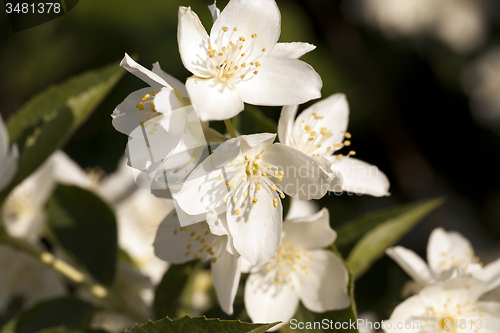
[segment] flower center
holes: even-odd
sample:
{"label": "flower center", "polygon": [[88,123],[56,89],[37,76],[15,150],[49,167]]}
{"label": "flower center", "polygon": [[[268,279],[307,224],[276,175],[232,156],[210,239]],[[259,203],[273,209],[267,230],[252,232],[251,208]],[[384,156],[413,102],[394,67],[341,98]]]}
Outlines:
{"label": "flower center", "polygon": [[139,102],[134,106],[146,117],[147,121],[140,121],[140,125],[146,129],[151,125],[151,130],[149,131],[149,135],[153,135],[158,129],[159,123],[158,124],[159,119],[157,117],[162,115],[162,113],[156,111],[153,99],[152,99],[157,93],[157,91],[154,91],[150,94],[146,94],[140,99],[143,100]]}
{"label": "flower center", "polygon": [[[259,73],[257,68],[261,65],[258,60],[266,52],[266,48],[262,49],[260,55],[256,56],[252,56],[255,46],[254,39],[258,38],[257,34],[251,34],[252,40],[247,42],[245,38],[241,36],[237,36],[238,27],[234,27],[229,33],[229,27],[222,27],[217,38],[217,45],[210,45],[207,50],[208,60],[208,68],[214,76],[225,82],[233,84],[240,82],[242,80],[248,80]],[[223,40],[227,32],[229,35],[227,39],[229,44],[223,45]]]}
{"label": "flower center", "polygon": [[[263,186],[268,186],[273,192],[277,192],[282,200],[286,195],[277,187],[275,183],[282,180],[284,176],[284,171],[280,171],[278,167],[274,165],[264,163],[261,158],[261,154],[257,154],[253,159],[246,155],[238,166],[236,161],[231,161],[230,166],[238,169],[231,180],[225,182],[228,187],[228,194],[223,198],[223,202],[227,204],[231,203],[235,204],[235,214],[240,215],[240,208],[246,199],[251,200],[253,205],[258,203],[257,195]],[[273,207],[278,208],[278,199],[273,197]],[[221,181],[226,181],[223,173],[218,176]]]}
{"label": "flower center", "polygon": [[296,289],[296,283],[304,284],[303,277],[310,274],[309,269],[314,266],[312,262],[313,256],[310,255],[306,249],[299,248],[295,249],[289,242],[282,243],[272,259],[265,265],[264,269],[266,270],[268,278],[273,285],[279,284],[281,286],[288,283],[291,284],[292,289]]}
{"label": "flower center", "polygon": [[477,256],[475,256],[471,248],[464,255],[456,254],[453,247],[449,247],[447,251],[440,252],[441,260],[437,267],[437,271],[441,271],[459,267],[466,271],[471,263],[476,263],[482,266],[482,264]]}
{"label": "flower center", "polygon": [[202,222],[188,226],[174,229],[173,234],[176,235],[180,235],[183,233],[189,233],[190,237],[186,249],[185,256],[195,259],[211,259],[211,263],[215,263],[220,255],[223,249],[220,245],[220,241],[222,236],[218,236],[211,234],[209,227],[205,220]]}

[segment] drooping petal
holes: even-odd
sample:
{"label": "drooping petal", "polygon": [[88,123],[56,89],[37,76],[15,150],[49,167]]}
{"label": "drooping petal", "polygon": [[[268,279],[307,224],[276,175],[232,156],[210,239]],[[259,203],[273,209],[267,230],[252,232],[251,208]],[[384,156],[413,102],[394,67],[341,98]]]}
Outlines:
{"label": "drooping petal", "polygon": [[336,233],[330,226],[330,221],[328,209],[324,208],[322,210],[310,216],[288,220],[284,222],[283,230],[286,241],[289,241],[295,248],[312,249],[316,249],[328,247],[336,240]]}
{"label": "drooping petal", "polygon": [[201,121],[223,120],[231,118],[235,116],[243,110],[243,101],[239,95],[238,91],[233,87],[217,79],[211,79],[189,78],[186,83],[186,87],[193,105]]}
{"label": "drooping petal", "polygon": [[228,253],[229,252],[225,252],[217,258],[215,262],[212,262],[211,269],[214,287],[216,292],[219,303],[223,311],[230,315],[233,313],[233,303],[239,284],[241,273],[239,258]]}
{"label": "drooping petal", "polygon": [[170,86],[178,91],[183,98],[188,98],[187,90],[186,89],[184,84],[176,78],[174,77],[162,70],[160,65],[157,61],[153,64],[153,68],[152,71],[157,74],[165,80]]}
{"label": "drooping petal", "polygon": [[[344,139],[345,133],[347,129],[349,113],[349,107],[346,98],[344,94],[339,93],[330,96],[314,104],[299,114],[295,122],[293,130],[293,136],[295,140],[294,147],[308,154],[318,153],[322,156],[326,156],[330,155],[335,151],[341,148],[340,144]],[[318,133],[314,137],[313,133]]]}
{"label": "drooping petal", "polygon": [[[227,217],[230,234],[232,235],[234,248],[253,265],[265,264],[274,254],[280,243],[282,227],[282,208],[280,199],[276,192],[272,191],[268,186],[262,186],[261,190],[255,190],[255,197],[258,201],[254,205],[250,196],[238,203],[238,213],[235,208],[235,203],[231,203],[227,212]],[[273,202],[277,203],[276,208]]]}
{"label": "drooping petal", "polygon": [[390,184],[386,175],[376,166],[352,157],[345,157],[339,160],[334,156],[327,157],[331,163],[331,169],[338,171],[342,174],[343,179],[342,190],[353,193],[366,194],[378,197],[391,195],[388,191]]}
{"label": "drooping petal", "polygon": [[276,182],[281,189],[287,194],[298,199],[303,200],[318,199],[324,196],[328,190],[331,180],[328,175],[313,158],[297,150],[282,144],[276,143],[267,149],[262,156],[262,160],[266,163],[274,165],[284,171],[282,181]]}
{"label": "drooping petal", "polygon": [[189,7],[183,7],[179,7],[178,22],[178,36],[179,52],[184,65],[189,71],[197,76],[206,78],[211,76],[206,65],[209,42],[209,37],[206,31],[195,12]]}
{"label": "drooping petal", "polygon": [[271,330],[275,330],[287,323],[292,318],[296,311],[299,301],[298,296],[295,291],[291,288],[291,284],[273,284],[266,280],[266,277],[258,273],[250,275],[246,282],[244,299],[247,312],[252,321],[258,323],[267,323],[271,322],[282,321],[283,323],[273,327]]}
{"label": "drooping petal", "polygon": [[283,58],[267,57],[260,60],[261,65],[258,69],[258,73],[247,80],[243,80],[235,86],[244,102],[256,105],[264,105],[275,106],[301,104],[313,99],[319,98],[321,95],[320,91],[322,86],[322,82],[320,77],[311,66],[299,60],[291,58]]}
{"label": "drooping petal", "polygon": [[284,219],[289,220],[304,217],[308,217],[314,214],[319,211],[319,207],[317,203],[313,201],[300,200],[292,198],[289,210],[287,215]]}
{"label": "drooping petal", "polygon": [[305,274],[298,270],[296,274],[300,276],[300,278],[303,283],[297,284],[297,292],[300,299],[306,308],[314,312],[322,312],[343,309],[349,306],[351,303],[347,290],[349,281],[349,276],[347,268],[340,258],[331,251],[323,250],[314,250],[307,253],[312,257],[312,264],[308,269],[309,274]]}
{"label": "drooping petal", "polygon": [[151,86],[154,90],[159,91],[163,87],[170,87],[168,83],[162,78],[158,75],[147,69],[136,62],[126,53],[120,64],[120,66],[124,67],[127,71],[133,74]]}
{"label": "drooping petal", "polygon": [[395,246],[397,247],[390,248],[386,250],[386,254],[396,261],[401,268],[418,284],[422,287],[428,285],[435,283],[435,279],[431,275],[428,267],[426,263],[417,254],[412,251],[407,249],[400,246]]}
{"label": "drooping petal", "polygon": [[280,57],[293,58],[297,59],[301,57],[305,54],[314,50],[316,46],[308,43],[298,42],[294,42],[290,43],[277,43],[273,50],[269,54],[270,57],[275,57],[279,58]]}
{"label": "drooping petal", "polygon": [[288,105],[283,107],[280,116],[278,124],[278,136],[281,143],[289,146],[294,147],[292,144],[293,142],[293,126],[296,115],[298,109],[298,105]]}
{"label": "drooping petal", "polygon": [[208,6],[209,9],[212,15],[213,22],[215,22],[220,14],[220,10],[216,5],[216,1],[214,0],[214,2],[213,4]]}
{"label": "drooping petal", "polygon": [[274,48],[279,38],[281,26],[281,15],[275,0],[231,0],[228,4],[222,11],[212,27],[210,35],[211,45],[228,45],[231,40],[235,42],[242,36],[244,40],[242,52],[249,54],[249,60],[261,54],[264,48],[269,52]]}
{"label": "drooping petal", "polygon": [[433,272],[437,275],[441,272],[454,268],[463,267],[471,263],[473,258],[473,249],[468,239],[467,239],[457,232],[452,231],[448,232],[441,228],[434,229],[429,238],[427,249],[427,259],[429,266]]}

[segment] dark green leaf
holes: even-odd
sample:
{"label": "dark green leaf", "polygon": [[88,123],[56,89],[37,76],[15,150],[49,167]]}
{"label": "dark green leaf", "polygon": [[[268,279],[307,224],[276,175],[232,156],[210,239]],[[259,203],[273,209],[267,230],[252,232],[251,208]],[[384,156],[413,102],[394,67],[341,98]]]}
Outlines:
{"label": "dark green leaf", "polygon": [[277,125],[275,121],[271,119],[266,116],[257,108],[253,106],[249,105],[245,105],[245,110],[240,113],[235,117],[231,119],[233,126],[237,132],[244,135],[267,132],[268,133],[277,133]]}
{"label": "dark green leaf", "polygon": [[59,85],[51,87],[33,98],[27,103],[13,116],[9,120],[7,126],[11,142],[16,142],[20,150],[19,167],[17,174],[10,186],[0,194],[0,202],[4,199],[13,187],[18,184],[35,170],[56,150],[62,147],[80,125],[84,122],[103,99],[111,90],[125,72],[116,64],[112,64],[99,70],[86,73],[71,79]]}
{"label": "dark green leaf", "polygon": [[398,215],[388,219],[364,235],[356,244],[350,253],[347,259],[347,263],[356,279],[369,269],[374,262],[383,256],[384,252],[387,248],[396,244],[401,237],[402,237],[417,223],[433,210],[445,201],[441,198],[430,200],[414,205],[402,211]]}
{"label": "dark green leaf", "polygon": [[125,332],[138,333],[142,333],[146,332],[151,333],[169,332],[174,333],[181,333],[263,333],[279,323],[263,324],[254,324],[238,321],[228,321],[216,319],[208,319],[204,317],[193,317],[185,316],[185,317],[173,320],[167,317],[167,318],[154,322],[151,321],[142,325],[137,325],[129,331]]}
{"label": "dark green leaf", "polygon": [[200,267],[200,261],[192,261],[181,265],[173,265],[168,269],[159,285],[158,286],[155,293],[154,308],[156,318],[163,318],[167,316],[173,317],[177,317],[181,308],[184,313],[188,312],[188,309],[184,309],[183,298],[182,296],[193,282],[193,278]]}
{"label": "dark green leaf", "polygon": [[56,189],[48,204],[47,222],[51,234],[55,239],[70,255],[76,262],[84,266],[95,279],[107,285],[111,285],[115,272],[117,257],[117,226],[114,214],[108,206],[98,197],[92,193],[77,187],[59,185]]}
{"label": "dark green leaf", "polygon": [[31,333],[39,331],[43,329],[65,325],[79,327],[86,327],[90,322],[94,309],[91,304],[75,298],[61,298],[40,303],[21,314],[19,318],[10,323],[9,331],[2,330],[2,332]]}

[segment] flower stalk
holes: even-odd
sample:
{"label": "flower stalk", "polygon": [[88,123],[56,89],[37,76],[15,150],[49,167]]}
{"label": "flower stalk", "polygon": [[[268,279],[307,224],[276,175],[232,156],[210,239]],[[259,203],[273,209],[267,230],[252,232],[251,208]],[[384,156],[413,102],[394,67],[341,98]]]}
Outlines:
{"label": "flower stalk", "polygon": [[230,119],[225,119],[224,122],[228,131],[232,138],[236,138],[237,136],[233,127]]}

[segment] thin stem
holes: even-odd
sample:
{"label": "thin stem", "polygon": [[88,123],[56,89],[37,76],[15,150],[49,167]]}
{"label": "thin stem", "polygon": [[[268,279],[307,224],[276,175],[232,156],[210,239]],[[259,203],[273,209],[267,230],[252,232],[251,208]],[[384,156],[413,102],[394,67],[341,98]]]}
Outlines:
{"label": "thin stem", "polygon": [[226,126],[228,131],[232,138],[236,138],[237,137],[233,127],[231,123],[230,119],[225,119],[224,122]]}
{"label": "thin stem", "polygon": [[135,320],[143,322],[147,321],[147,318],[143,318],[143,316],[137,313],[124,302],[118,292],[109,289],[94,281],[93,278],[83,273],[76,268],[65,262],[57,258],[52,254],[46,251],[41,251],[30,244],[18,239],[12,237],[7,234],[0,218],[0,244],[4,244],[12,247],[37,259],[42,263],[79,285],[87,289],[91,294],[100,299],[106,300],[113,307],[123,312],[131,317]]}

